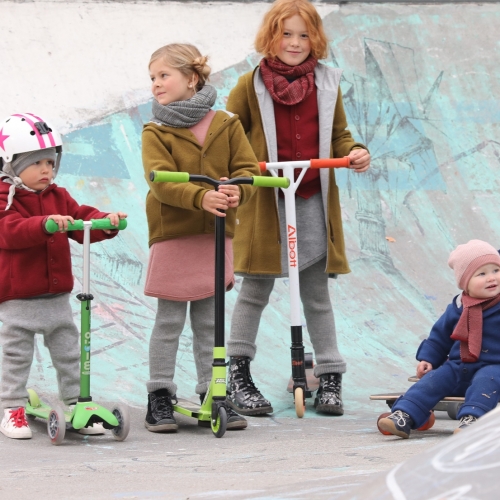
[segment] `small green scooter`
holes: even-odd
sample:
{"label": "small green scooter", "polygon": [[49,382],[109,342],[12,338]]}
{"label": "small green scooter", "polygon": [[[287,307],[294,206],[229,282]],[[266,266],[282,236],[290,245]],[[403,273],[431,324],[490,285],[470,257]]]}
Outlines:
{"label": "small green scooter", "polygon": [[[209,388],[201,405],[195,403],[185,399],[177,398],[177,403],[173,405],[174,411],[190,417],[196,418],[199,422],[210,422],[211,429],[215,437],[220,438],[225,434],[227,426],[226,383],[226,358],[224,321],[225,317],[225,217],[214,216],[216,220],[215,227],[215,323],[212,376]],[[285,189],[290,185],[289,179],[285,177],[257,176],[251,177],[239,177],[223,181],[218,180],[202,175],[192,175],[182,172],[153,171],[149,174],[151,182],[203,182],[214,186],[217,191],[220,185],[233,185],[248,184],[260,187],[273,187]]]}
{"label": "small green scooter", "polygon": [[[93,402],[90,393],[90,364],[91,342],[91,303],[93,296],[90,292],[90,230],[126,229],[127,223],[125,219],[120,220],[118,227],[112,226],[109,219],[101,219],[88,221],[76,220],[73,224],[69,223],[67,231],[84,230],[83,247],[83,290],[77,297],[81,303],[81,334],[80,395],[77,402],[72,410],[66,412],[60,404],[50,406],[42,402],[34,390],[28,389],[29,398],[25,410],[28,417],[36,417],[47,420],[47,428],[49,437],[53,445],[58,445],[63,442],[66,430],[66,423],[70,423],[75,430],[91,426],[95,423],[101,423],[105,429],[110,429],[114,438],[119,441],[123,441],[129,433],[130,423],[128,408],[123,405],[116,405],[111,411]],[[52,234],[59,230],[58,225],[52,220],[48,220],[46,224],[46,230]]]}

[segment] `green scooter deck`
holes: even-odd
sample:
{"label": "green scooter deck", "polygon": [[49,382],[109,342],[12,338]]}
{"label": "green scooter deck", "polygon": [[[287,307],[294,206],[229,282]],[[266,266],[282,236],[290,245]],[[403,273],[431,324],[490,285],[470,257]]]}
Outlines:
{"label": "green scooter deck", "polygon": [[202,410],[201,405],[186,399],[178,398],[177,403],[173,405],[173,409],[178,413],[191,417],[195,418],[201,421],[206,421],[210,422],[211,418],[211,412]]}
{"label": "green scooter deck", "polygon": [[[46,420],[48,420],[52,407],[40,401],[38,406],[34,407],[29,403],[26,406],[25,410],[28,415],[40,418]],[[72,417],[72,413],[69,411],[64,411],[64,416],[67,423],[71,422]]]}

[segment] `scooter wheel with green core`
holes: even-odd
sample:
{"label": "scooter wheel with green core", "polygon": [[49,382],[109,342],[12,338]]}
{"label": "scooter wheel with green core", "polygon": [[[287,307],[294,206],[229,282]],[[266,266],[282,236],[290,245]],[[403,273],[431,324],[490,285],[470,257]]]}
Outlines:
{"label": "scooter wheel with green core", "polygon": [[215,425],[212,419],[211,424],[212,431],[215,437],[220,438],[225,434],[227,427],[227,413],[225,407],[219,407],[218,410],[217,420],[215,421]]}
{"label": "scooter wheel with green core", "polygon": [[304,393],[302,388],[301,387],[297,387],[294,392],[295,406],[296,414],[298,418],[302,418],[304,416],[305,412],[305,408]]}
{"label": "scooter wheel with green core", "polygon": [[111,431],[113,436],[115,440],[120,441],[125,440],[129,433],[130,427],[130,422],[129,411],[127,407],[123,405],[117,405],[111,411],[118,421],[118,426],[113,428]]}
{"label": "scooter wheel with green core", "polygon": [[60,445],[63,441],[65,436],[66,426],[65,415],[63,410],[59,406],[55,406],[50,412],[48,417],[47,424],[47,429],[50,440],[53,445]]}

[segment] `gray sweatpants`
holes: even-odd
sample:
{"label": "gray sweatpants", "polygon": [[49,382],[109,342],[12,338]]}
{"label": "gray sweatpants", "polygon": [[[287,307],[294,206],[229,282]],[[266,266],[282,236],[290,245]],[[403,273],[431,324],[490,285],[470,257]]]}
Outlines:
{"label": "gray sweatpants", "polygon": [[0,393],[0,401],[3,409],[24,406],[28,402],[27,384],[34,353],[34,337],[37,333],[43,335],[45,345],[48,349],[56,372],[60,399],[66,404],[76,402],[80,393],[79,372],[80,355],[79,346],[79,332],[74,322],[68,293],[49,297],[5,301],[0,304],[0,320],[2,324],[0,331],[0,340],[2,344],[2,375]]}
{"label": "gray sweatpants", "polygon": [[[328,276],[325,272],[326,260],[323,259],[300,272],[300,295],[304,311],[307,327],[314,351],[316,364],[313,372],[316,377],[329,373],[346,373],[346,364],[338,349],[333,311],[330,299],[328,285]],[[247,356],[254,359],[257,350],[256,339],[262,312],[267,305],[275,282],[274,278],[256,278],[244,277],[232,316],[230,336],[228,343],[228,356]]]}
{"label": "gray sweatpants", "polygon": [[[147,389],[148,393],[161,389],[167,389],[171,395],[176,395],[177,385],[173,382],[175,371],[176,360],[180,336],[184,328],[187,312],[188,302],[174,301],[162,299],[158,299],[158,306],[155,323],[153,328],[149,346],[149,359],[150,379],[147,383]],[[193,353],[197,374],[198,383],[195,389],[196,394],[204,394],[208,389],[211,380],[214,339],[215,315],[215,298],[213,296],[208,298],[190,302],[190,318],[193,335]]]}

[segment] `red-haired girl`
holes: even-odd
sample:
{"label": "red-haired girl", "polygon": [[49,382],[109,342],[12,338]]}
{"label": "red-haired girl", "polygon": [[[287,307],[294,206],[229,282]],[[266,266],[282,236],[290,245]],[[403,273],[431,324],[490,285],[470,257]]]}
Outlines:
{"label": "red-haired girl", "polygon": [[[256,37],[255,46],[263,58],[254,70],[242,76],[228,97],[227,110],[238,114],[258,160],[272,162],[349,156],[352,169],[357,173],[366,171],[370,164],[370,154],[363,145],[354,141],[348,129],[339,85],[342,71],[322,64],[317,60],[326,58],[328,44],[319,14],[311,3],[305,0],[278,0],[272,4]],[[350,272],[345,252],[338,188],[333,170],[309,169],[303,179],[296,195],[301,297],[308,330],[315,353],[316,364],[314,374],[321,380],[314,404],[317,412],[338,415],[344,414],[340,384],[347,365],[338,350],[333,312],[328,289],[328,278]],[[256,339],[260,319],[273,288],[275,278],[287,277],[286,238],[284,200],[275,196],[274,190],[258,190],[248,203],[238,209],[239,224],[236,228],[234,241],[235,271],[244,277],[233,315],[228,350],[230,361],[228,385],[228,401],[236,411],[244,415],[272,413],[272,405],[257,389],[250,374],[249,366],[256,353]]]}

